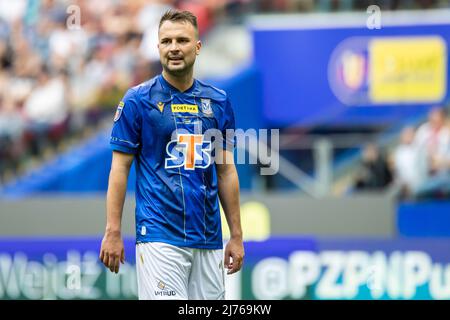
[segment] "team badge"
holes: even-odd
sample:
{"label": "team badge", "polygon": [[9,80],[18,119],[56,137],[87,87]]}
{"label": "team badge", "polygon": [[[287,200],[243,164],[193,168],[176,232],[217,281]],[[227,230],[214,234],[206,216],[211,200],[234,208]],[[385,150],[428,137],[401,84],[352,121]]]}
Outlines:
{"label": "team badge", "polygon": [[211,115],[213,112],[211,106],[211,100],[209,99],[201,99],[201,108],[203,113],[207,115]]}
{"label": "team badge", "polygon": [[114,122],[118,121],[120,119],[124,105],[124,102],[122,101],[121,100],[117,108],[114,118]]}
{"label": "team badge", "polygon": [[158,102],[157,105],[161,113],[162,112],[163,112],[164,107],[164,103],[160,102]]}

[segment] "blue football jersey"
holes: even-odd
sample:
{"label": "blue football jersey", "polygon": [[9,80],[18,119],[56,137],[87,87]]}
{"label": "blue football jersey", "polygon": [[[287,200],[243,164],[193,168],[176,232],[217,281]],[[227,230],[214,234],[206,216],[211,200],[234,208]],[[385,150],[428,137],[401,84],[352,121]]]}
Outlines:
{"label": "blue football jersey", "polygon": [[161,242],[184,247],[211,249],[223,248],[218,193],[218,181],[214,160],[213,143],[234,147],[234,138],[226,135],[226,129],[235,129],[234,114],[229,100],[225,92],[198,80],[188,90],[181,92],[166,81],[163,76],[159,75],[152,79],[128,90],[118,106],[114,119],[110,143],[113,150],[135,155],[136,181],[136,242]]}

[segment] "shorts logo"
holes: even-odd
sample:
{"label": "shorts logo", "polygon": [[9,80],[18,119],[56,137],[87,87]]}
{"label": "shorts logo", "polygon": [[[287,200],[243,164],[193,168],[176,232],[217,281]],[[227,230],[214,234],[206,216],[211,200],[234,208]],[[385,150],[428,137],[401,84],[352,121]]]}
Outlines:
{"label": "shorts logo", "polygon": [[201,99],[201,106],[202,112],[206,115],[211,115],[213,112],[211,106],[211,100],[209,99]]}
{"label": "shorts logo", "polygon": [[181,104],[172,104],[171,107],[173,113],[198,113],[198,107],[197,105]]}
{"label": "shorts logo", "polygon": [[117,108],[114,118],[114,122],[118,121],[120,119],[124,105],[124,102],[122,101],[121,100]]}
{"label": "shorts logo", "polygon": [[163,281],[159,281],[157,286],[158,286],[159,289],[164,290],[165,286],[166,286],[164,282]]}
{"label": "shorts logo", "polygon": [[211,141],[203,141],[203,135],[197,134],[178,134],[177,140],[173,140],[168,143],[166,147],[166,151],[168,156],[165,160],[165,169],[178,168],[184,166],[184,170],[193,170],[196,168],[208,168],[211,162],[211,157],[209,153],[211,150]]}
{"label": "shorts logo", "polygon": [[173,290],[169,290],[169,289],[165,283],[163,281],[159,280],[157,286],[157,288],[161,290],[158,290],[154,291],[155,296],[175,296],[176,294],[177,293]]}

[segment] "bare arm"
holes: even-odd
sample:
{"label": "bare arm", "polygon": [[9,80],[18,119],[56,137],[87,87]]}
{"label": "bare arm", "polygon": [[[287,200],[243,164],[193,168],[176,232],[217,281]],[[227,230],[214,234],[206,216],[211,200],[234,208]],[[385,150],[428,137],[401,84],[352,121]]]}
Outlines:
{"label": "bare arm", "polygon": [[[224,151],[218,156],[223,156],[223,164],[216,164],[218,175],[218,186],[219,196],[230,231],[230,239],[226,246],[224,264],[228,269],[228,274],[234,273],[240,270],[242,266],[244,255],[243,238],[241,225],[240,212],[239,187],[239,181],[235,165],[233,161],[233,154],[229,151]],[[229,261],[231,257],[233,261]]]}
{"label": "bare arm", "polygon": [[118,273],[119,269],[120,263],[124,263],[125,259],[123,240],[121,234],[121,224],[123,207],[125,199],[128,176],[134,155],[116,152],[114,150],[109,180],[107,195],[107,202],[106,206],[107,216],[106,228],[101,247],[100,259],[104,264],[112,272]]}

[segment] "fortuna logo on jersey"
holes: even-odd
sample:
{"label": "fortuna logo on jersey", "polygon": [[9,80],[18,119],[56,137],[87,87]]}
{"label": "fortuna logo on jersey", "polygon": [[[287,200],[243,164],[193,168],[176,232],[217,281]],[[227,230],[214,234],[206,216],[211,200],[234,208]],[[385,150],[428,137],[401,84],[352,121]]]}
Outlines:
{"label": "fortuna logo on jersey", "polygon": [[211,162],[211,157],[209,153],[211,150],[211,141],[203,141],[203,135],[197,134],[178,134],[177,140],[173,140],[168,143],[166,147],[166,151],[169,158],[165,158],[165,167],[166,169],[182,167],[183,165],[185,170],[193,170],[196,168],[207,168]]}

